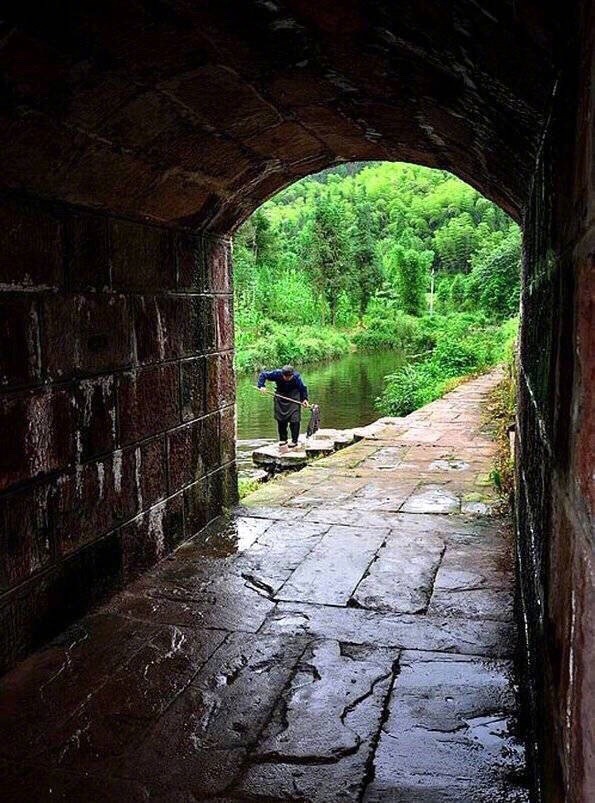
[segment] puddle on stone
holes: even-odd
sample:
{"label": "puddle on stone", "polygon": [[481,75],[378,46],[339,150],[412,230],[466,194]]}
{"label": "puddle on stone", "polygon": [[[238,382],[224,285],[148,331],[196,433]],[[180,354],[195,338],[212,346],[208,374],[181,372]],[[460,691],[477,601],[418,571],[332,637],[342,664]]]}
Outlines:
{"label": "puddle on stone", "polygon": [[461,460],[453,459],[439,459],[432,462],[429,466],[430,470],[451,471],[463,471],[470,468],[470,464]]}
{"label": "puddle on stone", "polygon": [[272,520],[247,517],[236,517],[228,519],[224,526],[218,519],[201,534],[200,540],[196,539],[190,542],[189,548],[197,549],[201,555],[211,558],[225,558],[244,551],[250,547],[268,528],[273,523]]}

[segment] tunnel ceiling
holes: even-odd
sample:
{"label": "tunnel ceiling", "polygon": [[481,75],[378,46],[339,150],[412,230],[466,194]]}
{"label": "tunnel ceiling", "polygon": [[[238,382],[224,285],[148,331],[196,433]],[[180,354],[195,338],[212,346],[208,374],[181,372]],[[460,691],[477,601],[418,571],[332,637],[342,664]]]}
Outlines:
{"label": "tunnel ceiling", "polygon": [[300,177],[345,160],[378,159],[405,160],[452,170],[517,217],[525,199],[554,81],[549,22],[541,2],[482,0],[357,2],[353,0],[215,0],[108,0],[99,4],[82,1],[58,4],[21,2],[4,11],[0,41],[0,60],[3,83],[0,134],[0,181],[4,187],[151,220],[226,231],[277,190]]}

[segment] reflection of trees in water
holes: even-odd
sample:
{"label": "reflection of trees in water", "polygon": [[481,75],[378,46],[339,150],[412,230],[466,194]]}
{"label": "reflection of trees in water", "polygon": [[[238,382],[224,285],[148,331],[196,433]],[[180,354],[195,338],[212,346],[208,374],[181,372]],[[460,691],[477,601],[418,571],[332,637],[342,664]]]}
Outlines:
{"label": "reflection of trees in water", "polygon": [[[336,362],[303,366],[301,372],[309,388],[310,398],[321,406],[322,427],[348,428],[369,423],[382,415],[374,408],[374,400],[382,391],[384,375],[394,371],[402,361],[398,352],[350,353]],[[271,400],[261,396],[252,388],[256,383],[256,376],[244,375],[237,379],[238,439],[269,438],[276,437]],[[304,414],[304,420],[308,420],[308,413]]]}

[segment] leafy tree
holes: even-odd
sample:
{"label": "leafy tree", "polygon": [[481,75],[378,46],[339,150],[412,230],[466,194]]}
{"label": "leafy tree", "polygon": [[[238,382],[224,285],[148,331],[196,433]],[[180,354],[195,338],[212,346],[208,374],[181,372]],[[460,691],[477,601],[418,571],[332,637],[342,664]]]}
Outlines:
{"label": "leafy tree", "polygon": [[501,319],[518,314],[519,296],[520,252],[520,235],[518,230],[513,230],[500,243],[495,249],[488,252],[483,251],[474,262],[472,271],[468,278],[468,296],[473,303],[487,313]]}
{"label": "leafy tree", "polygon": [[310,249],[309,266],[316,290],[325,300],[328,306],[331,322],[334,326],[341,292],[347,288],[348,282],[347,269],[349,257],[349,249],[348,240],[343,222],[341,206],[335,197],[329,193],[325,193],[316,200],[313,217]]}
{"label": "leafy tree", "polygon": [[373,226],[372,205],[369,200],[364,187],[355,198],[355,222],[352,249],[352,265],[350,273],[350,285],[354,294],[360,319],[363,317],[371,297],[378,289],[382,282],[382,274],[378,263],[373,232]]}
{"label": "leafy tree", "polygon": [[465,212],[451,219],[434,233],[434,248],[439,260],[440,267],[451,273],[460,272],[465,273],[470,270],[471,257],[478,246],[477,228],[470,214]]}
{"label": "leafy tree", "polygon": [[462,311],[465,305],[466,287],[463,275],[459,273],[455,275],[454,279],[450,285],[449,291],[450,309],[453,311]]}
{"label": "leafy tree", "polygon": [[252,231],[251,244],[255,261],[261,264],[265,264],[273,258],[276,252],[276,240],[275,233],[267,216],[262,210],[257,210],[251,218],[252,226]]}
{"label": "leafy tree", "polygon": [[436,289],[436,304],[438,312],[448,312],[451,308],[451,286],[452,282],[448,276],[443,276],[438,283]]}
{"label": "leafy tree", "polygon": [[402,309],[408,314],[418,316],[423,312],[425,305],[425,292],[427,281],[427,262],[423,254],[413,249],[408,249],[396,244],[390,251],[388,255],[389,270],[394,282],[398,288],[399,296]]}

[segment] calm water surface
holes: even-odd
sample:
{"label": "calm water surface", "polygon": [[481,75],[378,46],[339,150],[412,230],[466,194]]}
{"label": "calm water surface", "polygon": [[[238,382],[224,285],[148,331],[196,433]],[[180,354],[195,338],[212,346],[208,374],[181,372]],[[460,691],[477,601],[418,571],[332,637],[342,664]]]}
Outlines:
{"label": "calm water surface", "polygon": [[[368,424],[381,416],[373,403],[382,390],[384,376],[403,364],[403,354],[394,350],[369,353],[353,353],[332,362],[307,365],[302,368],[296,365],[308,387],[311,402],[319,404],[321,416],[321,427],[345,429]],[[243,472],[251,467],[251,451],[259,446],[277,439],[276,424],[273,417],[272,399],[259,394],[254,388],[258,375],[239,375],[237,383],[237,444],[239,469]],[[302,416],[302,431],[306,430],[309,414],[306,410]],[[268,384],[272,390],[275,385]]]}

